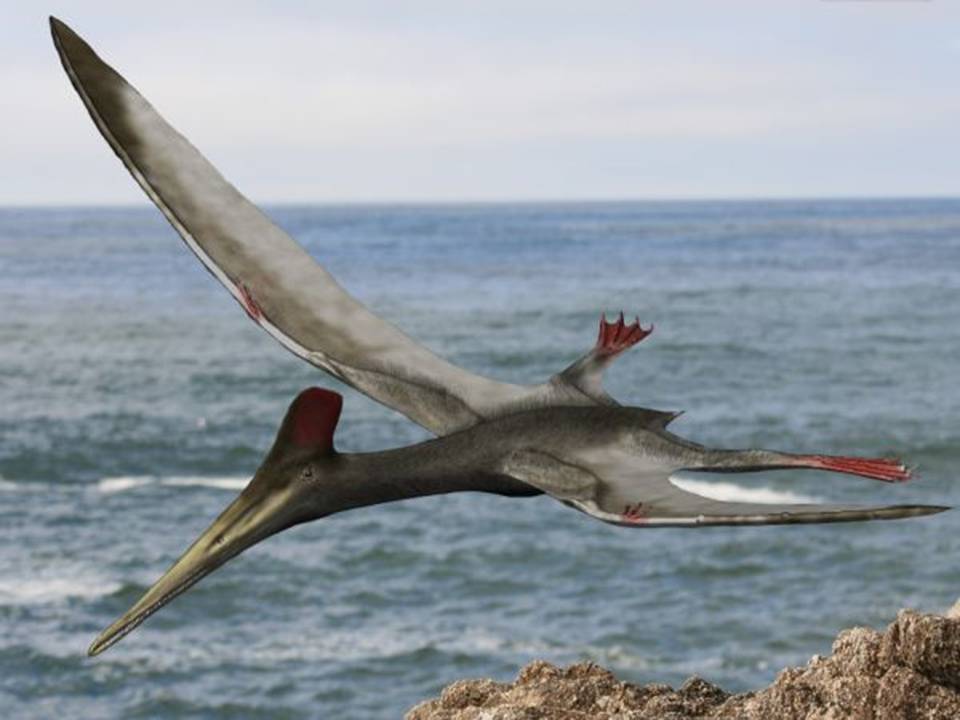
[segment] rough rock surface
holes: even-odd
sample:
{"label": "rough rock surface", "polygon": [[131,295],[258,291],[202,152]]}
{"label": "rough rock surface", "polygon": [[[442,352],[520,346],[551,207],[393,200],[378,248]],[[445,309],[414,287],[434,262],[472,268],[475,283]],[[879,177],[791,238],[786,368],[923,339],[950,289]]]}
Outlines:
{"label": "rough rock surface", "polygon": [[438,698],[421,703],[407,713],[406,720],[767,720],[960,720],[960,601],[943,617],[903,609],[884,633],[864,628],[845,630],[835,640],[830,658],[815,656],[805,667],[784,669],[767,689],[733,696],[700,678],[690,678],[678,689],[658,684],[640,686],[617,680],[611,672],[588,662],[560,668],[539,660],[523,667],[515,683],[499,683],[488,680],[462,680],[449,685]]}

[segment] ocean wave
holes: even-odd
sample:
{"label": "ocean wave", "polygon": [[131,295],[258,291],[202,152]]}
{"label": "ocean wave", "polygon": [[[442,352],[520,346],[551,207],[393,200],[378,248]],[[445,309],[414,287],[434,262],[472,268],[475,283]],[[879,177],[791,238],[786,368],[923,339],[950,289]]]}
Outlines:
{"label": "ocean wave", "polygon": [[[360,633],[328,627],[302,628],[295,631],[285,627],[279,628],[272,637],[232,651],[233,660],[244,665],[266,668],[292,662],[315,664],[328,662],[345,663],[385,660],[404,661],[425,653],[435,653],[448,656],[495,657],[504,658],[561,657],[568,661],[575,661],[581,655],[576,647],[536,640],[521,640],[514,637],[496,634],[486,629],[475,628],[453,633],[398,624],[390,627],[381,627]],[[225,644],[214,643],[202,647],[190,645],[190,660],[194,667],[221,667]],[[167,638],[166,643],[190,642],[186,634]],[[173,649],[170,657],[178,656],[177,650]]]}
{"label": "ocean wave", "polygon": [[109,494],[121,492],[153,482],[153,478],[146,476],[121,476],[104,478],[97,482],[97,490],[102,493]]}
{"label": "ocean wave", "polygon": [[643,671],[649,671],[657,665],[656,660],[647,655],[632,651],[619,644],[615,644],[608,647],[593,645],[587,645],[580,648],[579,659],[584,659],[605,665],[615,666],[618,670]]}
{"label": "ocean wave", "polygon": [[709,482],[684,478],[671,478],[671,483],[683,490],[708,498],[720,501],[767,504],[814,503],[819,501],[815,498],[785,490],[778,490],[763,487],[753,488],[744,487],[731,482]]}
{"label": "ocean wave", "polygon": [[[404,657],[426,649],[437,649],[427,636],[403,630],[382,628],[373,632],[357,633],[329,629],[322,633],[304,632],[295,640],[291,637],[280,642],[276,639],[246,648],[239,655],[243,662],[268,667],[287,662],[352,662]],[[219,661],[219,652],[203,650],[204,659],[215,663]]]}
{"label": "ocean wave", "polygon": [[31,491],[48,490],[52,488],[69,488],[72,486],[68,485],[37,481],[15,481],[0,477],[0,492],[20,492]]}
{"label": "ocean wave", "polygon": [[98,481],[96,485],[97,491],[106,494],[122,492],[149,485],[158,485],[180,487],[206,487],[225,490],[242,490],[249,482],[249,478],[239,477],[193,476],[175,476],[165,477],[143,476],[119,476],[103,478]]}
{"label": "ocean wave", "polygon": [[175,476],[159,480],[160,484],[170,486],[199,486],[227,490],[243,490],[250,481],[250,478],[244,477],[215,477],[193,476]]}
{"label": "ocean wave", "polygon": [[61,602],[71,598],[76,599],[90,600],[114,593],[121,587],[120,583],[105,578],[95,573],[79,575],[74,572],[66,572],[60,573],[51,572],[43,576],[15,577],[6,576],[0,579],[0,605],[29,605]]}

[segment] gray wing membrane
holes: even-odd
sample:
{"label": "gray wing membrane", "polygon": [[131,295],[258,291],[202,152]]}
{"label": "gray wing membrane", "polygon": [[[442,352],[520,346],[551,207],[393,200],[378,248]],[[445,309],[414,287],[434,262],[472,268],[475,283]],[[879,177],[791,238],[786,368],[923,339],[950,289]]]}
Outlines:
{"label": "gray wing membrane", "polygon": [[817,504],[776,504],[723,502],[690,493],[683,493],[691,497],[665,506],[652,506],[632,519],[628,519],[614,508],[605,509],[592,502],[574,502],[569,504],[607,523],[636,528],[675,527],[696,527],[754,525],[814,524],[898,519],[930,515],[945,511],[947,507],[922,505],[860,506]]}
{"label": "gray wing membrane", "polygon": [[873,507],[821,504],[774,504],[719,501],[676,487],[666,473],[637,471],[634,465],[637,460],[613,450],[605,453],[603,462],[569,458],[562,459],[540,452],[521,451],[509,455],[502,464],[502,471],[601,521],[621,526],[637,528],[804,524],[898,519],[935,514],[950,509],[942,506],[902,505]]}
{"label": "gray wing membrane", "polygon": [[512,403],[522,397],[524,389],[478,376],[441,359],[357,302],[305,251],[230,184],[184,137],[168,124],[143,97],[63,23],[51,17],[52,34],[64,68],[100,132],[141,187],[206,267],[247,311],[254,320],[292,352],[437,434],[442,434],[474,424],[484,417],[484,409]]}
{"label": "gray wing membrane", "polygon": [[595,475],[580,467],[563,461],[548,453],[531,449],[513,451],[501,462],[500,471],[538,489],[562,501],[568,501],[595,495],[600,481]]}

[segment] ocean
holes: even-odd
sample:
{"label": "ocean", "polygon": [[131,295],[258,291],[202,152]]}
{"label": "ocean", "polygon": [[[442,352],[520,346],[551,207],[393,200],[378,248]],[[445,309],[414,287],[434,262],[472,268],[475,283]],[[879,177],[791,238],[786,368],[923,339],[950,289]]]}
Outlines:
{"label": "ocean", "polygon": [[[293,357],[253,324],[152,208],[0,208],[0,706],[4,718],[394,718],[458,678],[510,679],[529,660],[594,661],[633,681],[679,683],[694,673],[735,692],[767,684],[781,668],[827,652],[837,631],[853,625],[884,626],[902,606],[941,612],[960,597],[960,510],[915,520],[821,526],[642,530],[603,525],[546,497],[513,499],[477,494],[437,496],[352,511],[290,530],[254,548],[196,586],[100,658],[86,658],[89,641],[131,605],[235,495],[262,460],[290,399],[310,384],[337,389],[347,397],[336,443],[344,451],[385,449],[426,439],[426,432]],[[956,472],[960,459],[960,200],[909,200],[583,203],[391,206],[280,206],[267,210],[361,301],[443,356],[472,370],[511,382],[540,382],[592,346],[600,313],[637,315],[656,332],[616,361],[606,386],[622,403],[685,411],[674,431],[704,444],[860,455],[896,454],[917,469],[917,480],[898,487],[842,475],[799,471],[686,478],[702,492],[772,501],[960,504]]]}

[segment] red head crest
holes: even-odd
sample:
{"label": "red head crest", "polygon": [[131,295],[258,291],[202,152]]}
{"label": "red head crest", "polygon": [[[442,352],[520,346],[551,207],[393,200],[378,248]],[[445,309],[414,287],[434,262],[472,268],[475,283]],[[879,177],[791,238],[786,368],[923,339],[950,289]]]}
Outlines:
{"label": "red head crest", "polygon": [[333,435],[342,410],[343,397],[337,393],[329,390],[314,387],[302,391],[295,399],[288,410],[280,436],[285,440],[300,448],[316,451],[328,452],[333,450]]}

